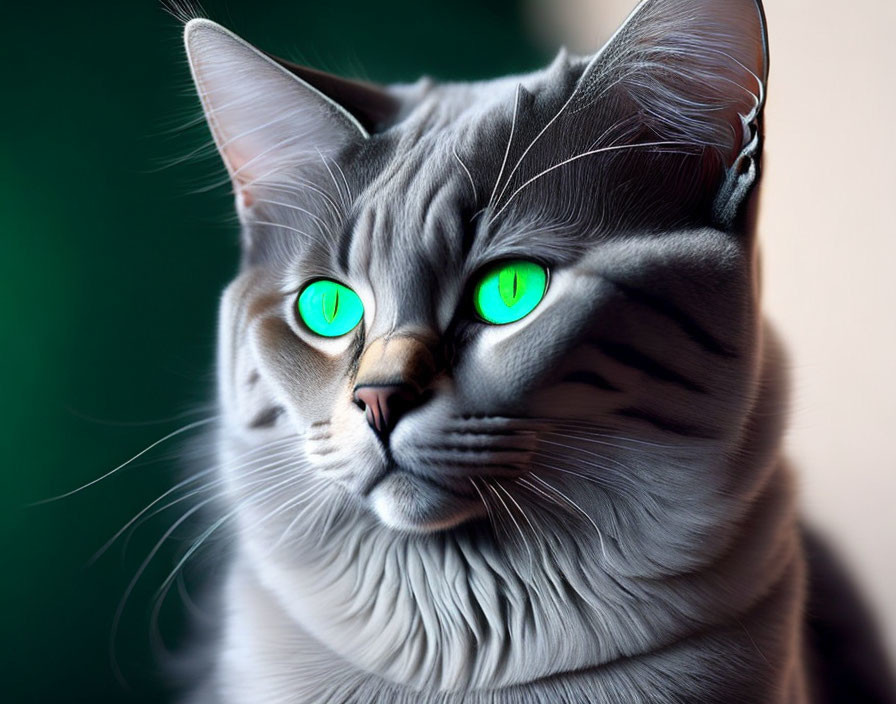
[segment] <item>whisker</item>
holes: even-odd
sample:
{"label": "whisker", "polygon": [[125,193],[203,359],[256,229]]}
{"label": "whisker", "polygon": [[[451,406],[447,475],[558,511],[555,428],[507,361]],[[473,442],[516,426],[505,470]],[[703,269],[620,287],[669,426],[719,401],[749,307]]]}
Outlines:
{"label": "whisker", "polygon": [[529,472],[530,477],[541,484],[557,495],[580,513],[594,528],[597,534],[603,556],[607,560],[607,555],[603,536],[601,531],[591,516],[580,507],[577,503],[556,487],[546,481],[533,472]]}
{"label": "whisker", "polygon": [[[669,450],[679,450],[683,448],[681,444],[660,443],[638,439],[606,432],[606,426],[592,421],[568,418],[556,418],[540,416],[534,416],[523,419],[534,422],[546,424],[558,429],[580,432],[589,432],[588,436],[604,440],[617,440],[623,442]],[[627,447],[623,449],[632,449]]]}
{"label": "whisker", "polygon": [[463,169],[470,183],[473,192],[474,206],[478,201],[478,195],[476,186],[470,171],[469,169],[458,154],[455,148],[452,148],[453,155]]}
{"label": "whisker", "polygon": [[[326,502],[324,510],[316,513],[313,517],[309,525],[309,533],[317,533],[316,547],[320,546],[322,541],[326,539],[330,532],[331,526],[345,506],[346,500],[344,495],[337,495],[330,501]],[[323,523],[319,529],[318,524],[323,516]]]}
{"label": "whisker", "polygon": [[[264,182],[265,189],[298,195],[302,195],[305,190],[309,191],[319,196],[327,205],[337,219],[342,219],[343,214],[338,205],[329,193],[314,183],[305,179],[296,178],[292,181],[302,188],[282,183]],[[255,179],[252,183],[262,181],[262,177]]]}
{"label": "whisker", "polygon": [[186,552],[166,578],[153,596],[153,600],[157,603],[153,610],[153,617],[157,616],[162,602],[167,594],[177,574],[190,558],[202,545],[208,537],[209,537],[228,520],[237,514],[237,509],[227,513],[209,526],[200,536]]}
{"label": "whisker", "polygon": [[155,545],[139,567],[136,573],[127,586],[121,601],[115,611],[110,637],[110,656],[113,669],[118,677],[123,683],[124,679],[115,654],[115,644],[119,627],[125,606],[137,583],[149,564],[161,548],[164,543],[174,532],[177,528],[206,505],[213,501],[217,497],[211,497],[195,505],[185,513],[166,530],[162,537]]}
{"label": "whisker", "polygon": [[563,508],[569,511],[568,506],[559,501],[555,496],[552,496],[525,479],[525,477],[518,477],[515,481],[519,484],[538,494],[555,505]]}
{"label": "whisker", "polygon": [[173,438],[198,427],[205,426],[218,420],[218,416],[203,419],[186,425],[166,435],[148,446],[125,462],[99,477],[77,488],[62,494],[35,502],[27,506],[32,507],[42,505],[69,497],[100,482],[116,473],[120,470],[126,467],[151,450],[163,443]]}
{"label": "whisker", "polygon": [[[268,521],[281,513],[288,510],[319,489],[327,484],[324,481],[317,484],[306,488],[297,494],[292,495],[277,508],[269,512],[262,517],[246,530],[252,530],[258,526]],[[296,477],[297,481],[309,479],[302,475],[301,477]],[[289,486],[288,482],[282,486]]]}
{"label": "whisker", "polygon": [[529,525],[533,532],[533,534],[537,534],[537,531],[534,525],[524,510],[512,495],[502,484],[495,482],[495,486],[502,491],[507,497],[516,507]]}
{"label": "whisker", "polygon": [[625,473],[619,474],[610,467],[586,460],[576,460],[594,468],[604,470],[608,473],[592,476],[569,468],[559,467],[539,460],[540,466],[583,479],[596,485],[636,500],[651,515],[656,517],[655,509],[659,513],[659,507],[652,495],[639,491],[637,482],[629,478]]}
{"label": "whisker", "polygon": [[275,222],[258,220],[253,220],[254,224],[264,225],[283,229],[303,236],[311,240],[316,240],[317,238],[313,235],[309,233],[290,226]]}
{"label": "whisker", "polygon": [[[231,180],[236,181],[245,171],[249,167],[271,153],[279,151],[291,143],[303,140],[305,136],[301,134],[293,134],[284,138],[255,154],[232,171],[231,175]],[[282,170],[283,164],[277,164],[270,170],[266,172],[265,177]],[[286,115],[271,121],[271,124],[280,120],[285,119]],[[253,128],[252,132],[259,128]],[[258,181],[253,179],[252,182]]]}
{"label": "whisker", "polygon": [[[284,506],[278,509],[277,513],[290,509],[306,500],[310,496],[317,496],[321,494],[326,486],[326,482],[320,482],[302,492]],[[280,537],[274,544],[271,549],[272,551],[278,548],[286,538],[293,528],[304,515],[300,510],[284,530]]]}
{"label": "whisker", "polygon": [[497,530],[497,529],[490,505],[485,496],[479,488],[475,481],[476,477],[468,477],[474,489],[479,496],[486,510],[489,521],[492,526],[493,530]]}
{"label": "whisker", "polygon": [[[168,575],[153,596],[154,605],[152,613],[152,623],[156,622],[163,603],[176,577],[192,556],[196,553],[212,534],[228,521],[244,510],[247,506],[275,493],[284,486],[297,480],[297,477],[293,476],[288,479],[278,483],[251,497],[238,503],[234,508],[212,523],[193,543],[176,564],[174,568]],[[151,560],[154,554],[163,542],[183,519],[180,520],[165,535],[147,559],[146,564]],[[299,463],[295,462],[291,470]],[[263,482],[271,478],[267,477]],[[135,579],[139,577],[139,572]]]}
{"label": "whisker", "polygon": [[348,181],[343,170],[339,164],[335,159],[331,159],[333,165],[339,172],[345,187],[345,190],[348,196],[348,201],[350,205],[353,202],[355,198],[354,194]]}
{"label": "whisker", "polygon": [[515,94],[514,111],[512,117],[512,121],[509,136],[501,166],[491,195],[488,202],[487,208],[491,206],[495,201],[495,195],[500,184],[507,161],[510,149],[512,144],[515,131],[521,94],[523,85],[519,84]]}
{"label": "whisker", "polygon": [[[544,437],[539,439],[540,443],[578,452],[585,454],[591,457],[596,457],[617,467],[625,471],[629,471],[632,469],[622,462],[613,458],[602,455],[586,448],[582,448],[577,446],[549,440]],[[561,434],[551,434],[560,437],[568,437]],[[606,468],[605,465],[600,468]]]}
{"label": "whisker", "polygon": [[484,481],[487,488],[489,488],[499,501],[504,508],[508,516],[516,528],[522,543],[526,549],[530,560],[530,564],[534,564],[534,558],[529,545],[521,528],[510,509],[495,487],[493,482],[489,482],[486,478]]}
{"label": "whisker", "polygon": [[321,235],[326,235],[326,230],[323,229],[327,224],[321,217],[309,210],[293,204],[262,198],[255,198],[256,202],[269,204],[300,212],[312,218],[320,230]]}
{"label": "whisker", "polygon": [[[511,181],[514,175],[526,157],[534,146],[547,131],[561,116],[566,111],[568,107],[579,94],[579,90],[582,84],[578,83],[570,95],[554,116],[548,121],[526,148],[519,158],[508,176],[504,186],[498,196],[497,202],[499,202]],[[589,62],[582,74],[583,77],[587,76],[599,58],[600,54],[598,52]]]}
{"label": "whisker", "polygon": [[342,186],[336,179],[330,166],[328,165],[327,160],[320,150],[318,148],[317,153],[335,186],[336,192],[339,196],[342,202],[343,209],[347,211],[351,205],[351,201],[347,197],[346,193],[343,191]]}
{"label": "whisker", "polygon": [[[227,483],[227,478],[221,478],[192,490],[160,507],[144,517],[135,524],[125,540],[122,550],[127,551],[130,540],[137,528],[146,521],[172,507],[196,496],[219,488]],[[247,478],[259,473],[265,472],[264,477],[240,484],[242,489],[265,483],[289,473],[290,467],[283,467],[291,461],[287,459],[257,468],[246,474],[243,478]],[[276,467],[278,471],[268,474],[268,472]]]}
{"label": "whisker", "polygon": [[517,195],[534,182],[553,171],[580,159],[593,155],[638,148],[668,146],[681,146],[680,142],[668,141],[657,141],[626,145],[618,145],[589,150],[564,160],[540,172],[525,182],[511,194],[494,216],[489,217],[490,221],[496,220],[507,208],[517,196]]}
{"label": "whisker", "polygon": [[[538,537],[538,532],[531,520],[521,506],[508,490],[501,484],[496,481],[492,483],[494,487],[493,492],[496,489],[501,490],[519,511],[532,530],[533,537]],[[502,499],[501,502],[507,508],[508,514],[516,527],[525,546],[528,554],[531,566],[535,565],[534,555],[526,538],[519,524],[513,516],[507,504]],[[536,593],[540,593],[534,583],[529,585]]]}
{"label": "whisker", "polygon": [[[238,460],[265,450],[270,450],[281,444],[292,442],[295,438],[285,438],[257,447],[230,460],[220,465],[216,465],[199,472],[175,485],[150,503],[132,518],[107,541],[90,559],[87,564],[92,566],[127,529],[136,522],[154,506],[179,489],[197,481],[202,477],[227,467]],[[244,466],[250,466],[256,462],[273,459],[282,455],[276,453],[271,456],[265,456],[248,463]],[[196,493],[190,492],[183,498],[188,498]],[[165,509],[177,502],[166,505]]]}

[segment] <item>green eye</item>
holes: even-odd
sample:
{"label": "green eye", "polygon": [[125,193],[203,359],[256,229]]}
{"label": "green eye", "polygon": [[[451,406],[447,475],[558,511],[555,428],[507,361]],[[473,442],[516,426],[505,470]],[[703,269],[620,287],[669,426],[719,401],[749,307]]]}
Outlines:
{"label": "green eye", "polygon": [[534,310],[544,297],[547,284],[547,272],[544,267],[531,261],[517,260],[502,262],[488,269],[479,280],[474,289],[473,300],[475,311],[484,321],[497,325],[508,324],[522,319]]}
{"label": "green eye", "polygon": [[317,280],[305,287],[298,299],[298,310],[303,321],[312,332],[325,337],[336,337],[344,335],[354,329],[362,319],[364,311],[362,302],[355,292],[343,285],[331,280]]}

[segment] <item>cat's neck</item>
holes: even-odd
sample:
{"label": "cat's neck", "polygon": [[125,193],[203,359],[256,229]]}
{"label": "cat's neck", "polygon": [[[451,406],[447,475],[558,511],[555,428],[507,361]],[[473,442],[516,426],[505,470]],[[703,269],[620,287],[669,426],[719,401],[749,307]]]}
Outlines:
{"label": "cat's neck", "polygon": [[287,687],[299,701],[321,701],[348,686],[359,688],[352,701],[427,701],[421,693],[442,692],[447,701],[476,701],[473,692],[505,692],[508,701],[547,701],[604,691],[608,701],[654,701],[658,692],[667,691],[670,702],[699,692],[704,701],[799,702],[792,694],[801,687],[799,628],[802,593],[802,558],[793,513],[793,495],[788,471],[779,466],[769,474],[732,542],[717,558],[693,571],[665,579],[609,578],[588,564],[592,556],[579,552],[568,558],[581,569],[557,569],[568,564],[549,555],[535,572],[511,571],[501,556],[473,543],[471,535],[437,541],[391,540],[374,530],[356,532],[354,542],[342,543],[326,565],[310,563],[290,574],[290,586],[304,591],[302,599],[279,590],[276,577],[252,560],[237,561],[229,586],[228,665],[221,671],[243,683],[252,681],[253,696],[267,687]]}

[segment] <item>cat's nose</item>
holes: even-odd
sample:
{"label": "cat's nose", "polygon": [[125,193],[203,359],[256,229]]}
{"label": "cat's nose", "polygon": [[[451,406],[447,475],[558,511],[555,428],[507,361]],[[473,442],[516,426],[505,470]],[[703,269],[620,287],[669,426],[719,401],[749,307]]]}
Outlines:
{"label": "cat's nose", "polygon": [[419,404],[422,395],[410,384],[394,384],[392,385],[372,385],[357,387],[353,395],[355,403],[366,412],[366,419],[369,425],[381,436],[387,435],[394,427],[401,415]]}
{"label": "cat's nose", "polygon": [[432,393],[430,386],[439,366],[433,351],[437,341],[434,335],[424,330],[406,329],[373,340],[361,354],[353,394],[354,403],[365,411],[368,424],[384,439],[395,426],[401,416],[424,402]]}

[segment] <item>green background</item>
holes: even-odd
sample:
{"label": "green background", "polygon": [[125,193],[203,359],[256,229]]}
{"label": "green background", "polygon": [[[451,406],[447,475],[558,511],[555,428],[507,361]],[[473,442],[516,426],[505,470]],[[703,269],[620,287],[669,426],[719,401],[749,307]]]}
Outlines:
{"label": "green background", "polygon": [[[0,276],[3,333],[0,418],[2,444],[0,613],[3,640],[1,700],[5,702],[161,702],[172,694],[164,683],[158,637],[176,653],[195,619],[177,590],[166,599],[157,628],[150,623],[154,594],[197,529],[187,523],[163,544],[126,603],[114,651],[127,687],[116,679],[110,645],[114,614],[139,566],[164,532],[190,505],[175,506],[139,527],[126,547],[121,540],[91,565],[90,557],[131,517],[180,478],[189,464],[178,458],[191,446],[175,440],[160,446],[123,471],[68,498],[38,506],[27,505],[90,482],[168,432],[212,413],[214,336],[217,296],[235,268],[237,238],[227,186],[206,189],[224,176],[215,154],[184,158],[209,140],[204,125],[184,126],[199,114],[183,55],[178,22],[152,2],[8,3],[3,12],[3,93],[0,189],[3,207]],[[206,13],[267,50],[324,69],[381,80],[410,80],[425,72],[441,78],[476,78],[533,68],[548,58],[526,39],[522,8],[512,0],[294,2],[204,2]],[[187,576],[189,594],[203,574],[215,577],[216,561],[200,556]],[[193,469],[204,454],[193,447]]]}

